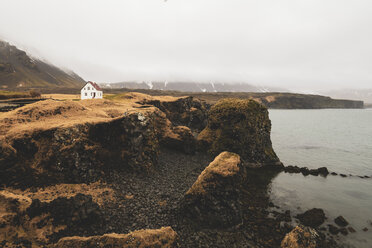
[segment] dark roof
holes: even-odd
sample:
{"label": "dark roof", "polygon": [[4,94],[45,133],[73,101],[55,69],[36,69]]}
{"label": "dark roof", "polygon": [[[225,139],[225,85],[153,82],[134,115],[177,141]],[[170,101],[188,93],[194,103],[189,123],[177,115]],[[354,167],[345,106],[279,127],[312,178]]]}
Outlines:
{"label": "dark roof", "polygon": [[[99,91],[103,91],[102,90],[98,85],[98,84],[91,81],[86,82],[89,83],[97,90]],[[86,84],[82,87],[83,89],[86,85]]]}

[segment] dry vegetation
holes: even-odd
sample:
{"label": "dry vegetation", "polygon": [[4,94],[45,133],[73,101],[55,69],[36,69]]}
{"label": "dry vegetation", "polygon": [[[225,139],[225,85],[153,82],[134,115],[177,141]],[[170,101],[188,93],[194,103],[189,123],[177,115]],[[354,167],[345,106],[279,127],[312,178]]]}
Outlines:
{"label": "dry vegetation", "polygon": [[94,202],[101,206],[106,202],[115,200],[114,191],[109,186],[102,182],[98,181],[90,184],[58,184],[35,189],[29,189],[23,190],[12,188],[7,188],[3,191],[0,191],[0,195],[6,192],[15,196],[19,198],[26,199],[26,201],[30,203],[29,199],[38,199],[43,202],[50,202],[54,200],[59,197],[63,197],[70,198],[80,193],[82,194],[91,195]]}
{"label": "dry vegetation", "polygon": [[72,248],[95,247],[121,247],[125,248],[134,247],[138,248],[155,247],[162,247],[167,248],[174,247],[175,242],[177,237],[177,233],[170,227],[164,227],[160,229],[152,229],[140,230],[132,232],[128,234],[115,234],[117,233],[106,234],[102,236],[80,237],[75,236],[71,237],[62,238],[55,246],[57,248],[68,247]]}
{"label": "dry vegetation", "polygon": [[42,96],[43,98],[59,100],[80,100],[80,95],[78,94],[42,94]]}

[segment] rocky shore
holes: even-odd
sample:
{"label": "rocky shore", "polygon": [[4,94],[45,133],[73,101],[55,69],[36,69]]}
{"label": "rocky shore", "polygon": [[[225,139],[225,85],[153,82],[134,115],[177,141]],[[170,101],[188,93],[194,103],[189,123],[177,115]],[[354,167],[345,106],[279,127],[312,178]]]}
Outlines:
{"label": "rocky shore", "polygon": [[[304,221],[306,215],[297,217],[305,226],[297,226],[288,211],[279,209],[270,202],[267,192],[272,178],[282,171],[301,173],[301,168],[284,167],[272,149],[270,137],[271,125],[266,108],[253,100],[224,99],[212,106],[192,97],[155,97],[138,93],[128,93],[111,100],[63,101],[47,100],[28,105],[0,115],[0,247],[337,247],[332,238],[325,235],[318,225]],[[316,173],[323,175],[326,171],[320,168]],[[345,223],[340,217],[336,223]]]}

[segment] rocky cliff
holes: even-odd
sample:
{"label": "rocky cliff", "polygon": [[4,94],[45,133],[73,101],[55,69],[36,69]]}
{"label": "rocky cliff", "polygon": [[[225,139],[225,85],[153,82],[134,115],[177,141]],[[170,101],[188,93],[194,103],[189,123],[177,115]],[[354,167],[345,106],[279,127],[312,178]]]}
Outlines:
{"label": "rocky cliff", "polygon": [[[271,146],[270,125],[266,108],[255,101],[231,99],[223,100],[210,108],[202,101],[188,97],[155,97],[131,92],[108,100],[63,101],[47,100],[31,104],[0,115],[0,193],[3,197],[0,203],[0,245],[5,247],[30,246],[85,247],[98,242],[99,246],[158,247],[162,245],[188,247],[195,247],[209,245],[213,247],[239,246],[251,246],[256,243],[268,247],[278,246],[289,228],[279,228],[279,221],[267,218],[268,199],[266,192],[270,179],[278,172],[268,165],[281,165]],[[214,155],[219,155],[211,162]]]}
{"label": "rocky cliff", "polygon": [[253,100],[222,99],[210,108],[208,119],[208,125],[198,136],[198,143],[201,149],[207,150],[211,155],[215,156],[224,151],[228,151],[236,153],[240,155],[244,163],[252,167],[261,167],[267,165],[281,165],[281,164],[272,147],[270,136],[271,124],[268,114],[267,108]]}
{"label": "rocky cliff", "polygon": [[143,107],[135,103],[116,103],[107,101],[61,102],[48,100],[26,106],[10,112],[4,113],[0,118],[1,133],[0,164],[2,184],[13,185],[19,185],[40,184],[60,182],[89,182],[97,180],[104,172],[113,168],[148,171],[156,164],[159,147],[159,143],[176,149],[192,151],[195,138],[188,127],[175,127],[158,108],[150,107]]}

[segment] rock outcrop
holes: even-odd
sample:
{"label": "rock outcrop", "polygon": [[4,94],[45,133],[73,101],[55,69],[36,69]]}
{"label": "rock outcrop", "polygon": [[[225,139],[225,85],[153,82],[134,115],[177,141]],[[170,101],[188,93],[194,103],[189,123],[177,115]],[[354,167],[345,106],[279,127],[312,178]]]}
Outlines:
{"label": "rock outcrop", "polygon": [[170,120],[174,126],[186,126],[193,130],[200,132],[207,124],[207,111],[210,106],[205,102],[193,97],[187,96],[174,97],[172,96],[152,96],[136,92],[126,92],[128,93],[119,94],[112,97],[113,100],[120,101],[132,101],[137,103],[143,106],[152,106],[156,107],[166,114],[166,118]]}
{"label": "rock outcrop", "polygon": [[213,160],[204,170],[190,189],[186,192],[183,203],[182,210],[185,215],[195,220],[203,226],[214,227],[228,227],[240,224],[242,220],[241,208],[241,204],[239,200],[239,188],[240,188],[245,176],[244,168],[241,167],[241,163],[239,155],[228,152],[223,152]]}
{"label": "rock outcrop", "polygon": [[210,110],[208,118],[208,125],[197,137],[198,143],[201,149],[207,150],[212,155],[216,155],[224,151],[234,152],[240,155],[243,162],[251,167],[260,167],[268,165],[281,165],[279,160],[273,149],[270,138],[271,124],[268,114],[267,108],[260,104],[252,100],[224,99],[217,102]]}
{"label": "rock outcrop", "polygon": [[315,228],[319,226],[324,223],[325,219],[326,219],[325,214],[323,210],[318,208],[314,208],[296,216],[300,221],[302,224]]}
{"label": "rock outcrop", "polygon": [[176,246],[177,233],[170,227],[164,227],[160,229],[154,229],[140,230],[136,231],[126,234],[119,234],[113,233],[100,236],[82,237],[75,236],[73,237],[66,237],[59,240],[57,244],[54,245],[54,248],[62,248],[66,247],[75,248],[96,247],[98,248],[102,247],[125,248],[153,248],[158,247],[171,248]]}
{"label": "rock outcrop", "polygon": [[102,100],[99,104],[87,101],[82,103],[68,102],[58,102],[50,100],[42,101],[4,114],[0,120],[0,126],[3,127],[0,135],[0,159],[1,183],[8,185],[27,185],[62,182],[88,182],[97,180],[108,168],[129,168],[133,170],[148,170],[156,163],[159,144],[155,122],[162,116],[157,109],[144,109],[133,111],[124,111],[129,108]]}
{"label": "rock outcrop", "polygon": [[281,248],[314,248],[318,247],[319,243],[319,236],[316,230],[315,230],[311,228],[300,225],[296,227],[293,230],[285,236],[281,244]]}
{"label": "rock outcrop", "polygon": [[201,131],[207,124],[207,111],[208,105],[204,102],[189,96],[185,97],[180,97],[178,98],[172,97],[165,98],[155,97],[144,99],[138,103],[152,105],[158,108],[165,113],[168,119],[176,126],[186,126],[192,129]]}
{"label": "rock outcrop", "polygon": [[196,141],[190,128],[185,126],[176,126],[168,120],[166,114],[152,106],[144,106],[138,104],[134,101],[116,102],[104,100],[87,100],[78,102],[68,101],[64,102],[48,100],[31,104],[3,114],[0,118],[0,184],[17,186],[28,185],[40,185],[52,183],[83,183],[97,181],[107,170],[122,169],[134,171],[150,171],[156,165],[159,148],[163,146],[189,153],[194,153]]}

